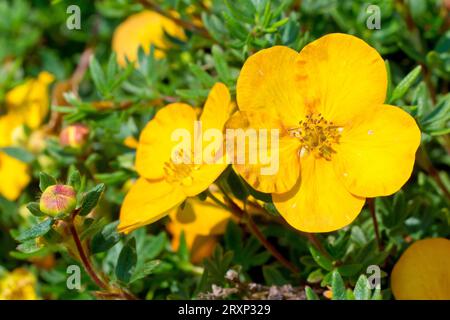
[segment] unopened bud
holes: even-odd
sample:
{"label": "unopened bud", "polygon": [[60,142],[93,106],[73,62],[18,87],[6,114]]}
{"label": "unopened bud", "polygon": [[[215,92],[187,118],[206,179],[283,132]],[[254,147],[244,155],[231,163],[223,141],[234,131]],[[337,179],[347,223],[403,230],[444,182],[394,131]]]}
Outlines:
{"label": "unopened bud", "polygon": [[66,215],[70,213],[75,209],[77,201],[76,196],[76,192],[73,187],[66,185],[54,185],[46,188],[41,197],[40,202],[40,210],[46,214],[54,217],[62,215]]}
{"label": "unopened bud", "polygon": [[77,149],[82,148],[85,144],[88,138],[89,132],[89,128],[82,124],[75,124],[67,127],[62,130],[59,137],[60,143],[63,146],[68,146]]}

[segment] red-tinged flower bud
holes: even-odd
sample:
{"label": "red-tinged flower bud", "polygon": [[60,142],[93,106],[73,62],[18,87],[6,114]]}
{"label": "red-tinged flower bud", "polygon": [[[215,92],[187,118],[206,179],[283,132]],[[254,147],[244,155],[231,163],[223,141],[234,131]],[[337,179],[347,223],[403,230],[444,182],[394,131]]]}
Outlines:
{"label": "red-tinged flower bud", "polygon": [[73,148],[78,149],[82,148],[85,144],[88,138],[89,132],[89,128],[82,124],[75,124],[67,127],[62,130],[59,137],[60,143],[63,146],[68,146]]}
{"label": "red-tinged flower bud", "polygon": [[41,197],[40,202],[40,210],[44,213],[50,216],[54,217],[71,213],[75,209],[77,201],[76,196],[76,192],[73,187],[66,185],[54,185],[46,188]]}

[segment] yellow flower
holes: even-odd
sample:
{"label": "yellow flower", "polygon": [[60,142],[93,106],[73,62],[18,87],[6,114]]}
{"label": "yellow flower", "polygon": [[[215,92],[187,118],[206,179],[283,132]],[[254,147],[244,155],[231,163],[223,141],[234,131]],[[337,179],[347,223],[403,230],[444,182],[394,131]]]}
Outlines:
{"label": "yellow flower", "polygon": [[142,45],[144,52],[149,53],[152,44],[159,50],[155,50],[155,58],[161,58],[165,56],[164,49],[167,49],[170,45],[165,36],[164,32],[175,38],[185,39],[184,30],[170,19],[152,11],[143,11],[129,17],[117,27],[113,35],[112,48],[117,54],[118,63],[122,66],[126,64],[126,57],[131,62],[137,61],[137,56],[138,48]]}
{"label": "yellow flower", "polygon": [[37,300],[38,298],[35,289],[36,284],[36,280],[35,275],[23,268],[18,268],[9,273],[7,273],[4,277],[0,278],[0,300]]}
{"label": "yellow flower", "polygon": [[[199,200],[197,197],[187,199],[184,205],[173,209],[169,214],[171,221],[168,226],[168,229],[173,236],[172,246],[176,251],[179,246],[181,233],[184,232],[186,243],[191,252],[191,260],[194,262],[199,262],[205,257],[210,255],[216,243],[214,236],[219,235],[224,233],[226,228],[227,223],[231,217],[231,213],[215,203],[215,202],[208,198],[204,201]],[[220,198],[220,193],[215,193],[216,197]]]}
{"label": "yellow flower", "polygon": [[384,62],[377,52],[363,41],[353,36],[342,34],[329,34],[307,45],[299,53],[287,47],[277,46],[257,52],[244,63],[237,84],[237,100],[240,111],[232,117],[226,126],[230,128],[263,128],[279,130],[279,171],[272,175],[260,175],[261,163],[234,165],[235,170],[251,185],[259,191],[271,193],[276,207],[289,224],[300,230],[308,232],[329,232],[346,226],[356,218],[364,204],[365,198],[389,195],[399,190],[411,175],[416,151],[420,142],[420,132],[413,118],[400,108],[384,104],[387,86],[387,75]]}
{"label": "yellow flower", "polygon": [[[53,76],[46,72],[41,72],[37,79],[31,79],[9,91],[6,95],[5,99],[6,105],[6,114],[0,116],[0,148],[11,146],[14,142],[14,136],[17,131],[22,129],[22,125],[27,125],[29,128],[34,129],[38,128],[47,114],[49,109],[48,86],[53,80]],[[28,166],[24,163],[0,151],[0,195],[10,200],[15,200],[30,181],[30,177],[28,173]]]}
{"label": "yellow flower", "polygon": [[450,240],[442,238],[431,238],[417,241],[413,244],[405,251],[396,264],[393,269],[391,277],[391,285],[392,291],[396,299],[401,300],[450,300]]}
{"label": "yellow flower", "polygon": [[[136,169],[140,177],[132,187],[126,196],[121,209],[119,231],[128,232],[144,225],[149,224],[165,216],[169,211],[183,202],[189,197],[195,196],[208,188],[219,176],[227,166],[224,155],[211,163],[192,161],[192,157],[188,152],[182,154],[185,150],[176,148],[180,144],[172,139],[172,134],[182,129],[190,135],[193,145],[203,137],[196,136],[194,126],[197,120],[197,114],[194,108],[186,104],[180,103],[173,103],[161,109],[142,131],[136,155]],[[223,83],[216,83],[212,89],[209,95],[200,118],[203,133],[208,129],[218,129],[222,133],[224,125],[230,114],[233,106],[228,89]],[[181,151],[181,155],[191,159],[188,163],[174,160],[173,154],[174,150]],[[204,143],[200,153],[205,153],[211,144]]]}
{"label": "yellow flower", "polygon": [[37,79],[31,79],[20,85],[14,88],[6,94],[5,100],[6,100],[7,113],[14,117],[14,123],[25,124],[32,129],[37,129],[41,124],[47,115],[49,108],[48,86],[54,79],[53,75],[44,71],[39,74]]}

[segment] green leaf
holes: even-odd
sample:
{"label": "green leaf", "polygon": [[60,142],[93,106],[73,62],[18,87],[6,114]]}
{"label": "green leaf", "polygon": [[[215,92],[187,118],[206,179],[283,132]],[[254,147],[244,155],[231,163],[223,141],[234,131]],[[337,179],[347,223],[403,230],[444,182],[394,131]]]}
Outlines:
{"label": "green leaf", "polygon": [[51,228],[54,222],[54,220],[50,218],[48,219],[47,219],[42,222],[35,225],[31,228],[24,231],[19,234],[15,239],[20,242],[24,242],[45,235]]}
{"label": "green leaf", "polygon": [[116,243],[120,241],[121,235],[117,231],[117,226],[119,223],[119,221],[115,221],[108,224],[98,233],[92,238],[91,245],[91,250],[93,254],[106,251],[113,247]]}
{"label": "green leaf", "polygon": [[315,293],[311,287],[307,286],[305,286],[305,293],[307,300],[320,300],[316,293]]}
{"label": "green leaf", "polygon": [[361,275],[358,279],[353,292],[356,300],[369,300],[371,296],[371,292],[368,281],[367,277],[365,275]]}
{"label": "green leaf", "polygon": [[418,66],[412,70],[409,74],[405,76],[395,88],[392,93],[392,95],[389,101],[389,103],[391,103],[397,100],[402,98],[410,88],[414,82],[420,74],[422,69],[421,66]]}
{"label": "green leaf", "polygon": [[342,278],[338,271],[334,271],[332,274],[332,283],[331,281],[332,289],[332,299],[335,300],[346,300],[346,289]]}
{"label": "green leaf", "polygon": [[223,52],[220,48],[219,46],[215,45],[212,48],[212,53],[217,73],[218,73],[219,77],[223,82],[228,83],[231,79],[231,74],[229,69]]}
{"label": "green leaf", "polygon": [[322,269],[316,269],[316,270],[310,273],[307,278],[307,282],[310,283],[318,283],[322,280],[324,276],[322,272]]}
{"label": "green leaf", "polygon": [[27,205],[27,209],[31,212],[29,213],[33,214],[34,216],[41,217],[46,215],[40,211],[40,207],[39,203],[35,202],[32,202]]}
{"label": "green leaf", "polygon": [[333,264],[331,260],[324,255],[312,245],[309,245],[309,250],[315,262],[320,266],[326,270],[329,271],[333,270]]}
{"label": "green leaf", "polygon": [[71,186],[76,190],[78,191],[80,189],[81,183],[81,177],[80,173],[76,168],[74,165],[70,166],[67,180],[67,184]]}
{"label": "green leaf", "polygon": [[96,87],[100,92],[102,95],[106,95],[107,85],[105,75],[99,63],[96,58],[92,56],[90,61],[89,68],[92,79]]}
{"label": "green leaf", "polygon": [[277,267],[273,266],[263,266],[263,275],[265,280],[268,285],[275,285],[279,286],[289,283],[278,269]]}
{"label": "green leaf", "polygon": [[34,155],[24,149],[16,147],[2,147],[4,148],[0,148],[1,151],[12,157],[25,163],[31,163],[34,159]]}
{"label": "green leaf", "polygon": [[30,254],[38,251],[42,249],[43,248],[43,244],[38,244],[35,239],[33,239],[24,242],[18,245],[16,249],[21,252],[26,254]]}
{"label": "green leaf", "polygon": [[84,216],[90,213],[97,205],[100,198],[102,194],[105,189],[105,185],[103,183],[96,185],[94,188],[87,192],[82,201],[81,209],[80,210],[79,214],[80,216]]}
{"label": "green leaf", "polygon": [[122,249],[120,254],[118,260],[116,267],[115,272],[117,279],[125,283],[129,283],[133,275],[135,267],[137,262],[136,245],[136,241],[134,237],[128,241]]}
{"label": "green leaf", "polygon": [[40,178],[39,187],[42,192],[44,192],[49,186],[56,185],[57,183],[56,179],[50,175],[46,173],[42,172],[40,172],[39,177]]}
{"label": "green leaf", "polygon": [[153,273],[156,268],[161,264],[161,260],[155,260],[147,262],[146,262],[140,269],[135,271],[129,283],[132,283],[145,277]]}

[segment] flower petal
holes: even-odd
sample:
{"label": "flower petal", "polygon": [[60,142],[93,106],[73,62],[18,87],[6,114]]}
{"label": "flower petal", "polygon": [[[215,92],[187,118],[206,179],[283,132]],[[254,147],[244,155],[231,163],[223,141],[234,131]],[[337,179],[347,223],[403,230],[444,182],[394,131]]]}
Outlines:
{"label": "flower petal", "polygon": [[315,158],[312,154],[301,159],[301,180],[292,191],[282,194],[273,194],[272,196],[275,206],[288,223],[299,230],[307,232],[330,232],[341,228],[351,223],[357,216],[360,212],[364,204],[365,200],[355,196],[348,192],[335,174],[332,163],[322,158]]}
{"label": "flower petal", "polygon": [[237,83],[237,101],[240,110],[244,110],[259,109],[263,108],[278,115],[286,126],[295,126],[304,116],[304,111],[301,107],[301,92],[295,80],[295,62],[298,57],[298,53],[294,50],[283,46],[275,46],[268,49],[261,50],[247,59],[242,68]]}
{"label": "flower petal", "polygon": [[28,170],[28,165],[0,151],[0,195],[3,195],[7,200],[13,201],[17,199],[20,195],[23,189],[27,186],[31,179]]}
{"label": "flower petal", "polygon": [[309,112],[321,113],[327,120],[332,121],[339,125],[343,125],[354,116],[367,112],[372,106],[384,103],[387,86],[387,74],[384,62],[376,50],[359,38],[349,35],[336,33],[324,36],[304,47],[301,51],[297,60],[297,80],[298,90],[302,93],[304,106]]}
{"label": "flower petal", "polygon": [[391,285],[392,291],[396,299],[401,300],[450,300],[450,240],[442,238],[432,238],[417,241],[413,244],[405,251],[396,264],[393,269],[391,277]]}
{"label": "flower petal", "polygon": [[159,179],[163,177],[164,173],[164,164],[171,159],[174,148],[179,142],[172,139],[172,134],[177,130],[184,129],[189,132],[191,137],[193,137],[194,122],[196,121],[197,117],[195,110],[189,105],[181,103],[174,103],[168,105],[160,110],[155,116],[147,125],[142,132],[139,141],[136,157],[136,170],[142,176],[148,179]]}
{"label": "flower petal", "polygon": [[345,127],[339,143],[336,147],[336,161],[333,161],[337,172],[344,184],[350,192],[358,196],[369,197],[386,196],[398,191],[406,182],[410,176],[414,165],[415,153],[420,143],[420,131],[414,119],[406,112],[397,107],[386,105],[382,105],[375,108],[373,113],[356,118],[349,127]]}
{"label": "flower petal", "polygon": [[211,89],[203,109],[200,119],[202,123],[202,128],[204,131],[213,128],[222,131],[225,124],[228,119],[231,115],[233,107],[233,105],[231,102],[231,97],[228,88],[222,83],[216,83]]}
{"label": "flower petal", "polygon": [[[283,126],[280,120],[276,116],[261,110],[246,110],[235,113],[226,124],[227,132],[228,146],[233,145],[233,151],[228,152],[233,161],[233,167],[252,187],[259,191],[267,193],[277,192],[278,193],[286,192],[292,188],[298,180],[300,169],[298,152],[300,145],[299,139],[290,137],[287,131]],[[279,145],[274,144],[275,138]]]}
{"label": "flower petal", "polygon": [[132,15],[119,25],[114,32],[112,42],[112,48],[117,54],[118,63],[123,67],[126,63],[126,59],[132,62],[137,61],[137,54],[139,46],[143,46],[144,52],[149,53],[151,44],[156,46],[155,55],[156,58],[161,58],[165,56],[165,51],[158,49],[165,49],[171,45],[166,39],[165,32],[173,37],[184,40],[186,37],[182,28],[170,19],[165,17],[154,11],[145,10],[139,13]]}
{"label": "flower petal", "polygon": [[118,227],[119,232],[129,232],[140,227],[154,222],[168,214],[169,210],[183,202],[186,198],[182,191],[174,185],[168,183],[163,179],[156,181],[150,181],[143,178],[139,178],[129,191],[125,198],[121,208],[120,219],[120,223]]}

